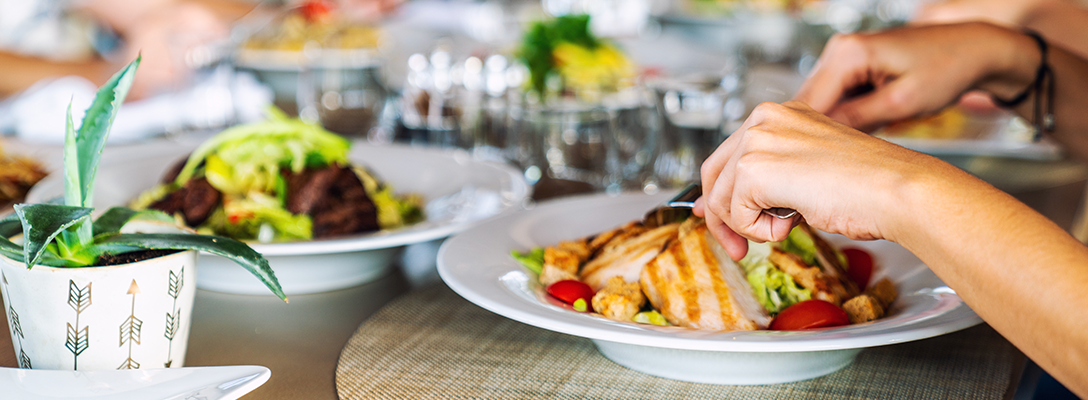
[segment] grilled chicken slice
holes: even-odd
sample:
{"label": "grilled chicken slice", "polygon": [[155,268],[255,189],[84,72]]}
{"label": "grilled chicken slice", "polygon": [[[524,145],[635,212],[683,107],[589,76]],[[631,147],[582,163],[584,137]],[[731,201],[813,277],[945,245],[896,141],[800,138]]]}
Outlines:
{"label": "grilled chicken slice", "polygon": [[819,267],[807,265],[800,257],[794,254],[785,252],[776,248],[771,248],[768,260],[788,275],[800,286],[811,291],[814,298],[827,301],[840,306],[844,300],[852,297],[838,280],[823,272]]}
{"label": "grilled chicken slice", "polygon": [[841,263],[833,247],[818,234],[816,230],[806,223],[803,222],[797,226],[811,237],[816,248],[816,259],[823,272],[828,275],[837,280],[847,293],[843,299],[847,299],[858,295],[860,291],[856,284],[847,275],[845,266]]}
{"label": "grilled chicken slice", "polygon": [[701,219],[691,218],[685,224],[682,235],[645,266],[642,272],[640,284],[649,301],[671,324],[692,328],[724,331],[765,329],[772,319],[758,302],[745,278],[742,269],[733,262],[709,232]]}
{"label": "grilled chicken slice", "polygon": [[646,263],[656,257],[669,241],[675,238],[677,234],[679,223],[673,223],[649,230],[645,230],[641,225],[633,226],[629,224],[628,229],[639,233],[619,232],[612,235],[612,239],[600,249],[596,257],[588,261],[582,268],[579,274],[581,280],[589,285],[595,290],[599,290],[604,287],[609,278],[616,276],[622,276],[626,282],[637,282]]}

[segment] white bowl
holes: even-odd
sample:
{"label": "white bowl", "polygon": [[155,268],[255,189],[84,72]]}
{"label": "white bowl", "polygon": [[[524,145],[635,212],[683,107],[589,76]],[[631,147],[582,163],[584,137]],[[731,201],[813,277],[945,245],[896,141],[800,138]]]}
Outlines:
{"label": "white bowl", "polygon": [[874,256],[877,267],[873,279],[888,277],[896,284],[900,294],[886,317],[872,322],[837,328],[807,331],[770,331],[718,332],[617,322],[596,315],[576,312],[551,304],[533,274],[516,263],[509,254],[512,249],[522,251],[600,232],[641,217],[646,211],[668,199],[669,193],[654,196],[630,195],[611,197],[600,195],[578,197],[546,203],[525,212],[497,218],[448,239],[439,251],[438,271],[444,281],[461,296],[490,311],[527,324],[554,331],[592,339],[603,355],[624,366],[656,376],[693,382],[723,384],[764,384],[797,381],[825,375],[848,365],[863,348],[899,343],[931,337],[963,329],[980,323],[981,319],[950,289],[913,255],[898,245],[887,241],[855,242],[840,236],[826,235],[832,243],[867,248]]}
{"label": "white bowl", "polygon": [[[464,151],[417,148],[397,145],[377,146],[355,143],[348,158],[353,162],[367,167],[399,193],[418,193],[426,199],[427,221],[398,229],[303,242],[262,244],[249,243],[268,259],[286,295],[329,291],[359,285],[388,273],[405,245],[434,241],[468,228],[489,217],[520,208],[530,191],[521,174],[505,165],[475,160]],[[149,158],[139,156],[105,165],[99,169],[94,201],[99,212],[111,206],[124,205],[160,180],[167,168],[190,152],[193,148],[179,145],[176,154]],[[268,289],[247,271],[224,258],[207,255],[201,258],[196,284],[203,289],[242,294],[269,294]],[[28,202],[41,202],[63,194],[63,175],[52,174],[36,185],[28,195]]]}

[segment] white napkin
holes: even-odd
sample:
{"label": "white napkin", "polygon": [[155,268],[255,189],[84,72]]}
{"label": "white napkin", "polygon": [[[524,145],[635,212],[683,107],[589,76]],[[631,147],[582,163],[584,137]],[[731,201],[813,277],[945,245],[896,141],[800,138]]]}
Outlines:
{"label": "white napkin", "polygon": [[[129,142],[169,132],[223,127],[236,122],[249,122],[261,119],[264,110],[273,100],[272,91],[258,82],[250,73],[234,73],[227,65],[204,73],[191,87],[184,90],[125,103],[115,120],[108,142],[113,143]],[[73,119],[78,127],[86,109],[92,103],[97,87],[85,79],[74,75],[41,81],[0,105],[0,131],[13,132],[22,139],[42,143],[63,143],[65,132],[65,114],[70,101],[72,106]]]}

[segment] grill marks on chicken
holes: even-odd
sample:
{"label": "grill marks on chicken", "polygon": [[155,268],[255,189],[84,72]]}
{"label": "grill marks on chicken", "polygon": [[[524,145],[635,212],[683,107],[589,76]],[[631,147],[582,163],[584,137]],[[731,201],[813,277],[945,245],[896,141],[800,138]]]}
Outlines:
{"label": "grill marks on chicken", "polygon": [[770,317],[762,308],[747,285],[743,271],[725,256],[724,250],[714,251],[717,242],[710,238],[706,228],[699,224],[673,242],[659,255],[647,263],[641,274],[641,286],[650,302],[672,324],[691,328],[717,330],[753,330],[766,328],[770,322]]}
{"label": "grill marks on chicken", "polygon": [[838,280],[825,273],[819,267],[807,265],[799,256],[785,252],[777,248],[772,248],[768,259],[778,268],[787,274],[800,286],[811,291],[814,298],[827,301],[840,306],[845,299],[852,297]]}
{"label": "grill marks on chicken", "polygon": [[612,276],[622,276],[626,282],[637,282],[644,266],[661,252],[667,242],[676,237],[680,224],[675,223],[648,230],[640,224],[636,226],[630,226],[624,231],[609,236],[613,237],[598,250],[598,255],[583,266],[579,274],[581,280],[596,290],[600,290]]}

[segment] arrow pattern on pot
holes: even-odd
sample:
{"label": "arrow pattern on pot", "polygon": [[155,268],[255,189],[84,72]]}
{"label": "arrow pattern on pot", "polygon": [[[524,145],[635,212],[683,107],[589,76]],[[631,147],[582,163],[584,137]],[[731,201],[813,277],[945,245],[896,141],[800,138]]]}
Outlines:
{"label": "arrow pattern on pot", "polygon": [[177,299],[184,284],[184,265],[180,274],[176,274],[172,270],[169,272],[168,295],[173,298],[173,304],[171,308],[172,312],[166,314],[166,320],[165,337],[169,340],[167,361],[163,364],[168,369],[172,364],[172,342],[180,326],[180,310],[176,305]]}
{"label": "arrow pattern on pot", "polygon": [[3,293],[5,298],[8,302],[8,319],[10,326],[11,332],[18,338],[17,343],[19,356],[18,363],[20,368],[31,369],[32,365],[29,357],[25,352],[22,345],[22,341],[25,337],[21,325],[18,314],[11,303],[11,297],[8,293],[9,288],[9,284],[5,274],[0,270],[0,279],[3,285]]}
{"label": "arrow pattern on pot", "polygon": [[75,312],[75,326],[71,323],[67,323],[67,333],[66,346],[73,354],[73,369],[78,370],[78,356],[89,347],[89,331],[88,327],[79,328],[79,316],[85,309],[91,305],[91,282],[82,288],[75,285],[74,280],[70,280],[68,298],[68,303]]}
{"label": "arrow pattern on pot", "polygon": [[130,315],[120,327],[120,346],[128,343],[128,358],[116,369],[139,369],[141,364],[132,359],[132,350],[133,344],[140,345],[140,337],[142,326],[142,321],[134,315],[135,304],[136,300],[136,294],[140,293],[140,289],[135,280],[133,280],[127,292],[132,296],[132,302]]}

